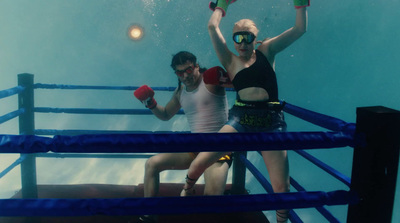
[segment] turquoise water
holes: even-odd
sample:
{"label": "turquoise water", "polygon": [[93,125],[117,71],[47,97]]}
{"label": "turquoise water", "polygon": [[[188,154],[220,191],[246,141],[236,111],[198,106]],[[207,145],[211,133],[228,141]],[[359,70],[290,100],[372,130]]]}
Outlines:
{"label": "turquoise water", "polygon": [[[177,81],[169,66],[172,54],[184,49],[196,54],[201,65],[207,67],[220,65],[210,43],[206,27],[211,13],[207,6],[208,1],[153,0],[86,1],[70,0],[2,0],[0,6],[0,90],[16,86],[16,74],[26,72],[35,74],[35,82],[46,83],[104,85],[126,85],[175,86]],[[281,98],[293,104],[336,117],[348,122],[355,122],[355,107],[381,105],[400,110],[399,52],[400,48],[397,10],[400,5],[399,0],[389,0],[384,2],[355,0],[351,1],[312,1],[309,10],[309,30],[301,39],[276,57],[276,66]],[[142,181],[141,175],[132,176],[132,172],[143,167],[142,163],[96,160],[81,161],[75,160],[38,160],[38,183],[64,183],[99,182],[136,184]],[[289,0],[261,2],[257,0],[241,1],[231,6],[221,24],[221,29],[226,37],[230,36],[233,23],[242,18],[254,19],[260,30],[260,37],[275,36],[293,25],[295,12]],[[176,130],[188,130],[183,117],[177,117],[168,122],[162,122],[153,117],[134,119],[128,115],[118,118],[106,116],[85,117],[68,115],[61,116],[37,115],[37,128],[81,128],[104,129]],[[141,104],[132,99],[131,92],[113,92],[75,91],[69,92],[41,90],[36,94],[36,106],[82,107],[141,108]],[[305,163],[294,154],[290,154],[292,174],[309,190],[331,190],[345,188],[341,184],[323,177],[319,170]],[[324,161],[350,177],[352,152],[348,147],[335,150],[311,151]],[[127,28],[134,23],[142,24],[146,33],[143,41],[135,42],[126,37]],[[317,212],[307,208],[298,212],[305,222],[323,222]],[[319,129],[287,116],[290,131]],[[0,101],[0,115],[16,107],[16,97]],[[18,186],[3,187],[4,181],[19,185],[17,169],[8,178],[0,180],[0,188],[12,188],[7,192],[12,193]],[[0,126],[0,133],[16,134],[18,123],[13,121]],[[345,221],[347,207],[328,207],[341,221]],[[262,193],[261,188],[248,176],[249,190],[253,193]],[[181,180],[180,173],[164,173],[164,179],[170,181]],[[158,103],[165,104],[170,97],[169,93],[157,94]],[[258,167],[264,168],[262,161],[250,153],[251,158]],[[66,169],[65,166],[71,166],[71,161],[82,170],[77,175],[75,169]],[[11,161],[8,155],[2,157],[1,167]],[[398,222],[400,217],[396,212],[393,222]],[[227,38],[229,46],[233,50],[232,42]],[[397,193],[397,210],[400,198]],[[53,168],[47,171],[50,164]]]}

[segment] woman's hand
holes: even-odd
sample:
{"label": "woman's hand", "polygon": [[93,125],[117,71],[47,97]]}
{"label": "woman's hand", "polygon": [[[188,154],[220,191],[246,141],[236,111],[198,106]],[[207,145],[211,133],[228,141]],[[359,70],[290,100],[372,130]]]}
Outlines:
{"label": "woman's hand", "polygon": [[215,9],[219,9],[222,10],[223,14],[222,15],[223,18],[226,14],[226,12],[229,5],[230,4],[234,3],[237,0],[218,0],[214,3],[215,2],[210,2],[209,4],[209,8],[213,11],[215,11]]}

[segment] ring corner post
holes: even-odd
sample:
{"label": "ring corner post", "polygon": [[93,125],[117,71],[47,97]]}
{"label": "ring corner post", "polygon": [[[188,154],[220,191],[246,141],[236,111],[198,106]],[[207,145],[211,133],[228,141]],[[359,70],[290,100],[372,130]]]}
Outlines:
{"label": "ring corner post", "polygon": [[[24,109],[26,111],[19,116],[19,133],[25,135],[34,135],[35,126],[34,121],[34,74],[22,73],[24,74],[18,74],[18,85],[23,87],[26,89],[18,95],[18,105],[20,109]],[[27,154],[26,158],[21,164],[21,170],[22,198],[38,198],[37,190],[36,167],[36,154]]]}
{"label": "ring corner post", "polygon": [[247,151],[238,151],[233,153],[233,164],[232,189],[231,188],[232,194],[238,195],[245,194],[246,190],[245,188],[246,172],[246,168],[245,163],[241,161],[240,156],[242,156],[243,155],[246,159],[247,155]]}
{"label": "ring corner post", "polygon": [[400,139],[400,111],[395,110],[380,106],[366,107],[357,108],[357,124],[356,134],[361,134],[365,137],[366,145],[362,146],[357,145],[354,150],[351,184],[350,190],[358,193],[360,200],[358,204],[353,205],[349,205],[347,220],[348,223],[364,222],[377,222],[390,223],[392,218],[399,161]]}

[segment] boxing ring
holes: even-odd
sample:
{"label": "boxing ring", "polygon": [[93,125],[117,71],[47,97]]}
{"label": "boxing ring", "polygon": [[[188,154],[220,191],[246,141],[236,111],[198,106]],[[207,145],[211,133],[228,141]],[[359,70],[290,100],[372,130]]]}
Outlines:
{"label": "boxing ring", "polygon": [[[393,208],[399,158],[400,138],[400,112],[395,110],[380,106],[357,108],[357,123],[348,123],[336,118],[311,111],[286,103],[284,112],[326,129],[328,131],[310,132],[248,133],[225,134],[219,133],[155,132],[84,130],[67,130],[35,129],[34,120],[34,113],[108,114],[133,115],[148,115],[153,114],[147,109],[91,109],[34,107],[34,89],[92,89],[133,91],[138,87],[89,86],[42,84],[34,84],[32,74],[19,74],[18,79],[18,87],[0,91],[0,99],[18,94],[19,108],[7,114],[0,116],[0,124],[15,118],[19,119],[19,135],[0,135],[0,153],[8,153],[21,154],[17,160],[4,170],[0,170],[0,179],[15,167],[21,164],[21,183],[22,199],[0,199],[0,216],[81,216],[104,215],[112,216],[148,214],[152,215],[202,213],[214,213],[260,211],[283,209],[291,209],[290,216],[291,222],[303,222],[296,213],[296,209],[314,208],[330,222],[341,222],[324,207],[334,205],[348,205],[347,222],[391,222]],[[187,152],[188,148],[192,151],[234,151],[232,195],[220,196],[168,197],[107,199],[38,199],[36,180],[36,157],[54,157],[71,155],[85,157],[113,157],[113,153],[144,153]],[[321,191],[307,191],[292,175],[291,184],[298,192],[274,194],[268,181],[247,158],[247,151],[259,151],[262,150],[292,150],[329,174],[348,187],[348,190]],[[303,150],[318,149],[333,149],[343,147],[354,148],[351,179]],[[246,194],[246,170],[250,171],[267,193],[263,194]],[[176,88],[162,87],[153,89],[159,91],[172,91]],[[129,155],[125,158],[135,158],[144,156]]]}

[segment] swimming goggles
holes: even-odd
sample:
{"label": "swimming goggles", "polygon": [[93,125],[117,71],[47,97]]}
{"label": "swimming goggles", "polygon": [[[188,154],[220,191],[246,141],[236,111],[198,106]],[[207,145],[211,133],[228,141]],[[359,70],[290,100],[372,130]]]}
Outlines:
{"label": "swimming goggles", "polygon": [[183,70],[175,70],[176,75],[180,77],[183,77],[184,73],[190,74],[193,73],[194,69],[194,67],[195,66],[191,65],[190,66],[186,68]]}
{"label": "swimming goggles", "polygon": [[253,33],[249,32],[241,31],[243,32],[237,32],[233,34],[233,41],[238,44],[241,44],[244,40],[246,44],[250,44],[251,43],[255,40],[256,36]]}

